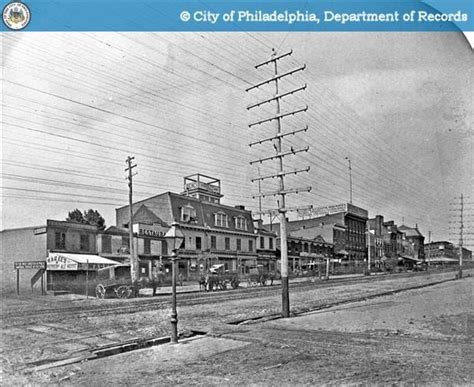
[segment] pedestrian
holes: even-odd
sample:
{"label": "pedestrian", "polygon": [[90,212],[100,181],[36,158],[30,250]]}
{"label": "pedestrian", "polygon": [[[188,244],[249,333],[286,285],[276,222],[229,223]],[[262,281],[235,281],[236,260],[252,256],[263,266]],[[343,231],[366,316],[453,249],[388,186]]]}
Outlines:
{"label": "pedestrian", "polygon": [[159,265],[158,263],[154,263],[152,267],[152,287],[153,291],[152,295],[155,296],[157,287],[160,285],[159,272]]}
{"label": "pedestrian", "polygon": [[183,283],[184,277],[182,273],[179,273],[178,278],[180,286],[183,286]]}

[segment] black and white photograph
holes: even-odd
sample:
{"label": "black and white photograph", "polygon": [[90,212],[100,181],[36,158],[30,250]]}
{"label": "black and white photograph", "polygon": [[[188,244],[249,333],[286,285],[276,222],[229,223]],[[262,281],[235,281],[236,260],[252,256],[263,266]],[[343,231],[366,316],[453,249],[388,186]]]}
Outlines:
{"label": "black and white photograph", "polygon": [[4,22],[11,31],[2,32],[1,239],[1,385],[10,386],[258,385],[473,385],[474,277],[473,79],[474,59],[471,43],[462,32],[366,31],[229,31],[27,31],[28,8],[20,2],[4,9]]}

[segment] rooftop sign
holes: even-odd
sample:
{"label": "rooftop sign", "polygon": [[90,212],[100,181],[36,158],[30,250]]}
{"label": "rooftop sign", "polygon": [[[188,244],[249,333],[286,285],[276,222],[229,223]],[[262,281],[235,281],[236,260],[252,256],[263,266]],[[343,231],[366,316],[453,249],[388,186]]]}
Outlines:
{"label": "rooftop sign", "polygon": [[348,203],[341,204],[333,205],[329,206],[317,207],[312,209],[312,215],[315,217],[321,217],[327,215],[331,215],[341,213],[347,213],[359,216],[363,218],[368,218],[368,211],[366,210]]}

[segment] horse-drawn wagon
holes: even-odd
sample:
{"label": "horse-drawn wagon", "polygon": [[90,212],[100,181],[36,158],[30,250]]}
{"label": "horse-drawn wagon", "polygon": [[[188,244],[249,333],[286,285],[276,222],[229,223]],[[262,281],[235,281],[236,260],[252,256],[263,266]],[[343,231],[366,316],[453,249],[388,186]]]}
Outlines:
{"label": "horse-drawn wagon", "polygon": [[[97,270],[95,293],[97,298],[102,299],[109,295],[113,295],[119,298],[130,298],[134,293],[134,288],[131,277],[130,265],[125,264],[121,265],[117,265]],[[153,295],[155,295],[156,291],[161,285],[161,280],[160,276],[156,276],[156,278],[140,277],[137,282],[138,289],[145,288],[153,288]]]}
{"label": "horse-drawn wagon", "polygon": [[201,277],[200,284],[206,291],[221,290],[226,290],[229,286],[234,289],[239,286],[240,282],[238,274],[233,272],[229,272],[224,269],[224,265],[217,264],[210,267],[207,273]]}
{"label": "horse-drawn wagon", "polygon": [[247,282],[249,287],[257,286],[261,286],[272,285],[275,278],[275,274],[269,271],[264,270],[263,266],[257,265],[258,266],[249,268],[249,272],[246,276],[247,278]]}

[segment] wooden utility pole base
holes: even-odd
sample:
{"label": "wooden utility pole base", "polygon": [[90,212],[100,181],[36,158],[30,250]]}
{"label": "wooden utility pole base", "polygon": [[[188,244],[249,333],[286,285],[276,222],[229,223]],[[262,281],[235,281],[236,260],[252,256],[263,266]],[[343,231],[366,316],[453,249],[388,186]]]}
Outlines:
{"label": "wooden utility pole base", "polygon": [[288,277],[283,277],[281,278],[282,288],[282,317],[286,318],[290,317],[289,298],[289,281]]}

